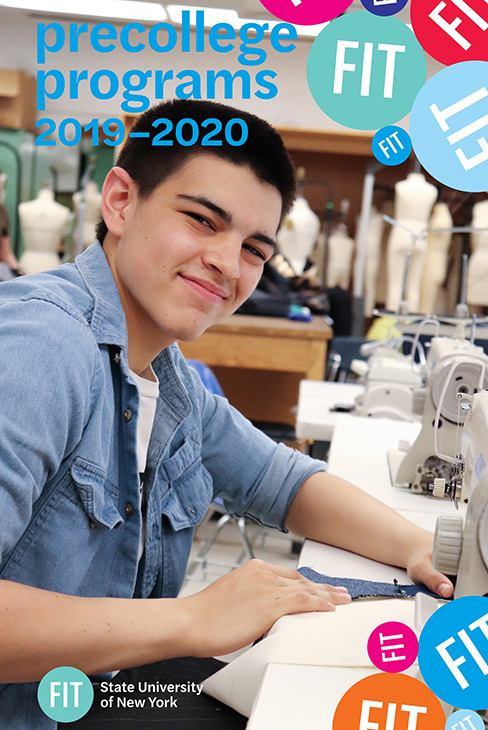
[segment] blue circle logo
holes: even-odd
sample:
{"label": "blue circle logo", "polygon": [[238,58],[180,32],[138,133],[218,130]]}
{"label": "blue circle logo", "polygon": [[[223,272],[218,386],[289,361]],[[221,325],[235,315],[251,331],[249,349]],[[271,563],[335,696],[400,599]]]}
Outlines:
{"label": "blue circle logo", "polygon": [[381,128],[374,136],[372,142],[372,151],[377,160],[385,165],[392,166],[398,165],[407,160],[410,155],[412,148],[412,143],[409,134],[403,129],[397,126],[391,125]]}
{"label": "blue circle logo", "polygon": [[482,192],[488,190],[488,61],[468,61],[446,67],[434,75],[419,92],[414,102],[410,119],[410,133],[415,153],[421,164],[432,176],[445,185],[457,190],[469,192]]}
{"label": "blue circle logo", "polygon": [[449,716],[446,722],[445,730],[485,730],[485,726],[484,721],[480,715],[471,710],[458,710]]}
{"label": "blue circle logo", "polygon": [[93,687],[87,676],[81,671],[72,667],[59,667],[48,672],[42,679],[38,688],[38,702],[43,712],[54,721],[67,723],[77,721],[87,713],[93,703],[94,693]]}
{"label": "blue circle logo", "polygon": [[422,676],[427,685],[436,695],[449,704],[458,707],[485,708],[488,695],[488,597],[461,597],[438,609],[429,619],[422,630],[419,643],[419,665]]}
{"label": "blue circle logo", "polygon": [[393,15],[399,12],[404,8],[408,1],[409,0],[361,0],[362,4],[365,8],[367,10],[375,15],[384,17]]}

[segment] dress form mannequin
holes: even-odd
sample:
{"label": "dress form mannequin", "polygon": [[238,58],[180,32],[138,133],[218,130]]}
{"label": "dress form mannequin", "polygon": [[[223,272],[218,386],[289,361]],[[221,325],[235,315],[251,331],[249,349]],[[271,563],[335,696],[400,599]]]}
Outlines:
{"label": "dress form mannequin", "polygon": [[367,252],[365,266],[364,282],[365,290],[365,316],[372,316],[376,301],[376,285],[381,253],[381,245],[384,223],[382,215],[374,206],[371,211],[368,230],[367,247]]}
{"label": "dress form mannequin", "polygon": [[[407,300],[410,312],[418,311],[420,303],[420,288],[423,266],[427,248],[427,242],[426,237],[413,240],[412,234],[394,225],[389,238],[388,247],[387,274],[387,310],[396,311],[401,299],[405,258],[407,252],[411,252],[411,261],[408,282]],[[394,217],[398,223],[417,233],[427,228],[430,215],[438,194],[435,186],[427,182],[421,173],[410,173],[406,180],[398,182],[395,186],[395,212]]]}
{"label": "dress form mannequin", "polygon": [[[102,197],[95,182],[89,180],[85,189],[84,210],[82,206],[83,202],[83,192],[79,191],[73,194],[73,203],[77,218],[77,222],[74,235],[74,241],[78,243],[81,234],[81,239],[84,249],[96,240],[96,227],[101,215],[101,203]],[[79,226],[81,217],[83,217],[81,233]]]}
{"label": "dress form mannequin", "polygon": [[349,289],[351,273],[352,258],[354,247],[354,240],[348,236],[345,221],[349,207],[349,201],[344,199],[341,203],[341,220],[333,229],[328,241],[327,282],[327,287],[331,288],[338,286],[345,290]]}
{"label": "dress form mannequin", "polygon": [[[473,252],[469,260],[468,269],[467,296],[467,303],[474,305],[488,306],[488,230],[482,231],[471,233],[471,240]],[[475,204],[473,209],[472,228],[484,228],[488,229],[488,199]]]}
{"label": "dress form mannequin", "polygon": [[303,193],[303,182],[305,178],[305,170],[302,166],[297,172],[298,186],[297,197],[291,210],[278,234],[277,239],[280,251],[286,258],[292,267],[296,275],[301,276],[305,268],[308,259],[314,248],[320,229],[320,221],[316,214],[312,211]]}
{"label": "dress form mannequin", "polygon": [[[448,253],[452,237],[452,231],[443,232],[429,232],[427,242],[427,253],[425,259],[421,285],[420,312],[427,314],[441,314],[443,311],[437,311],[439,293],[446,276]],[[449,229],[454,225],[447,203],[435,203],[429,224],[429,228]]]}
{"label": "dress form mannequin", "polygon": [[19,204],[19,215],[25,248],[20,261],[21,267],[27,274],[50,270],[59,266],[60,260],[58,253],[67,222],[70,216],[70,210],[66,207],[57,203],[54,199],[54,193],[49,189],[43,187],[35,200]]}
{"label": "dress form mannequin", "polygon": [[11,249],[9,233],[10,231],[9,218],[7,210],[4,204],[5,202],[5,191],[7,180],[7,175],[4,173],[0,173],[0,263],[6,264],[14,270],[19,270],[19,263]]}

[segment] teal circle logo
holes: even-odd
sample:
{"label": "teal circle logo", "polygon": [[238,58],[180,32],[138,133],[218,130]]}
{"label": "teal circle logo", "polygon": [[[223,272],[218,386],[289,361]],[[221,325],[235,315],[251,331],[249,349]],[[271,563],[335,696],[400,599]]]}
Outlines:
{"label": "teal circle logo", "polygon": [[426,684],[439,698],[456,707],[464,707],[485,708],[488,695],[488,597],[460,597],[436,610],[426,623],[420,635],[418,660],[421,673]]}
{"label": "teal circle logo", "polygon": [[42,710],[50,719],[64,723],[77,721],[87,713],[93,703],[94,693],[93,687],[87,676],[81,671],[72,667],[59,667],[48,672],[42,679],[38,688],[38,701]]}
{"label": "teal circle logo", "polygon": [[434,75],[420,91],[414,103],[410,120],[410,133],[415,153],[421,164],[432,176],[445,185],[454,189],[467,192],[482,192],[488,190],[488,61],[466,61],[446,67]]}
{"label": "teal circle logo", "polygon": [[397,18],[392,17],[380,18],[367,11],[354,11],[334,20],[322,30],[313,43],[308,56],[307,71],[309,87],[315,101],[325,114],[335,121],[349,128],[365,130],[377,129],[396,122],[409,114],[416,96],[426,80],[426,60],[424,51],[411,30]]}
{"label": "teal circle logo", "polygon": [[445,730],[485,730],[485,725],[481,716],[472,710],[458,710],[450,715],[446,721]]}
{"label": "teal circle logo", "polygon": [[372,150],[374,155],[379,162],[388,166],[394,166],[403,163],[410,155],[412,148],[412,143],[409,134],[402,128],[392,125],[381,128],[374,136],[372,142]]}

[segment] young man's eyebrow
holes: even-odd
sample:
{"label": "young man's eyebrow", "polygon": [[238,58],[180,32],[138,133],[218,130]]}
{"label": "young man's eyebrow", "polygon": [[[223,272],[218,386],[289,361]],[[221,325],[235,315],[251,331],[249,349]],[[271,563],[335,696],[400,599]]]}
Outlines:
{"label": "young man's eyebrow", "polygon": [[232,216],[230,213],[214,203],[204,196],[194,196],[190,195],[180,194],[178,198],[186,200],[202,205],[206,207],[220,217],[226,224],[230,225],[232,222]]}
{"label": "young man's eyebrow", "polygon": [[[214,203],[204,196],[195,196],[183,194],[179,194],[178,198],[199,204],[206,207],[217,215],[229,226],[232,222],[232,216],[230,213]],[[278,248],[276,241],[262,233],[256,232],[249,237],[255,240],[259,241],[269,246],[273,249],[273,255],[275,254]]]}

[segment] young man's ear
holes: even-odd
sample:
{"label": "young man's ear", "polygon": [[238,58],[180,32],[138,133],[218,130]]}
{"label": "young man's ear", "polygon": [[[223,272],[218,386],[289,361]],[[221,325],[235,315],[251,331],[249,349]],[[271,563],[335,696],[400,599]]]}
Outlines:
{"label": "young man's ear", "polygon": [[102,202],[101,207],[102,215],[109,232],[119,238],[123,233],[127,212],[129,206],[135,204],[137,195],[135,183],[129,174],[123,168],[115,166],[109,172],[104,182],[102,189]]}

